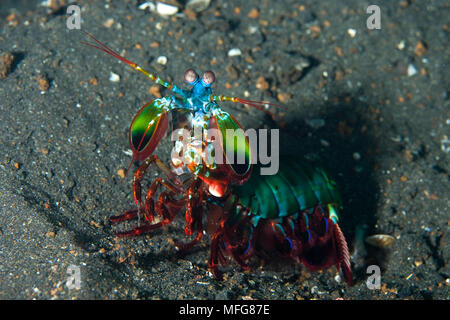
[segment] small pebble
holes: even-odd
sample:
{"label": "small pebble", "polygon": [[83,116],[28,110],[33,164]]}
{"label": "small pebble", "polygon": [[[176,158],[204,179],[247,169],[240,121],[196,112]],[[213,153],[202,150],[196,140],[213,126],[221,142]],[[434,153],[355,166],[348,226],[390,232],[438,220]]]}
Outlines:
{"label": "small pebble", "polygon": [[14,56],[13,54],[8,52],[3,55],[2,56],[0,60],[0,79],[5,78],[10,71],[14,61]]}
{"label": "small pebble", "polygon": [[309,27],[307,31],[308,34],[312,34],[311,35],[312,38],[316,38],[320,35],[321,29],[321,27],[317,25],[313,25]]}
{"label": "small pebble", "polygon": [[347,31],[347,32],[351,38],[354,38],[357,32],[355,29],[349,28]]}
{"label": "small pebble", "polygon": [[90,78],[89,83],[95,86],[99,85],[98,84],[98,79],[95,77],[91,79]]}
{"label": "small pebble", "polygon": [[168,60],[166,56],[159,56],[156,61],[158,64],[162,65],[166,65]]}
{"label": "small pebble", "polygon": [[254,8],[249,12],[248,17],[254,19],[260,18],[259,17],[259,11],[255,8]]}
{"label": "small pebble", "polygon": [[117,82],[116,83],[120,81],[120,77],[119,75],[112,72],[110,72],[110,74],[109,81],[113,82]]}
{"label": "small pebble", "polygon": [[341,283],[341,277],[338,273],[334,278],[334,279],[337,283]]}
{"label": "small pebble", "polygon": [[6,17],[6,22],[8,22],[8,25],[15,27],[19,24],[18,17],[19,16],[14,13],[11,14]]}
{"label": "small pebble", "polygon": [[256,88],[259,90],[263,91],[269,89],[269,84],[265,79],[263,76],[259,76],[256,83]]}
{"label": "small pebble", "polygon": [[291,99],[291,95],[289,93],[279,92],[277,95],[277,99],[282,103],[286,103]]}
{"label": "small pebble", "polygon": [[125,171],[124,169],[120,169],[116,171],[118,172],[117,173],[122,179],[125,178]]}
{"label": "small pebble", "polygon": [[138,9],[143,10],[149,9],[150,11],[154,11],[156,8],[154,3],[148,1],[143,3],[138,6]]}
{"label": "small pebble", "polygon": [[50,85],[49,81],[45,75],[40,74],[37,78],[41,92],[41,93],[45,93],[49,89]]}
{"label": "small pebble", "polygon": [[447,153],[450,152],[450,139],[445,135],[444,135],[442,140],[441,141],[441,150]]}
{"label": "small pebble", "polygon": [[403,40],[401,41],[397,44],[397,49],[401,51],[402,50],[405,48],[405,41]]}
{"label": "small pebble", "polygon": [[394,237],[384,234],[377,234],[370,236],[365,239],[366,243],[379,248],[385,248],[391,246],[394,242]]}
{"label": "small pebble", "polygon": [[414,52],[417,56],[421,56],[427,53],[427,49],[425,44],[421,41],[418,41],[418,42],[415,47]]}
{"label": "small pebble", "polygon": [[108,28],[112,27],[113,23],[114,25],[114,19],[112,18],[110,18],[106,20],[103,24],[106,28]]}
{"label": "small pebble", "polygon": [[194,11],[195,12],[200,12],[205,10],[209,7],[211,0],[189,0],[186,4],[186,9],[189,9]]}
{"label": "small pebble", "polygon": [[410,64],[408,67],[407,71],[407,75],[410,76],[412,76],[416,74],[417,72],[417,70],[413,64]]}
{"label": "small pebble", "polygon": [[240,56],[242,53],[240,49],[238,48],[233,48],[228,51],[228,56],[231,57],[236,56]]}

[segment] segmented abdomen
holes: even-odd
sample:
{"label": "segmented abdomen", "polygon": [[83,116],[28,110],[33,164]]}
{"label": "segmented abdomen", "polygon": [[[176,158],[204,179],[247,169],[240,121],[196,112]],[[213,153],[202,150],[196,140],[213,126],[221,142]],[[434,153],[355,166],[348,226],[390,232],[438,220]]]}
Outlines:
{"label": "segmented abdomen", "polygon": [[320,167],[315,167],[304,160],[296,158],[289,158],[281,161],[281,166],[277,174],[263,176],[258,174],[257,169],[247,183],[242,186],[236,187],[235,191],[240,200],[239,202],[245,207],[251,209],[251,214],[256,221],[261,218],[266,219],[273,219],[291,216],[295,217],[302,211],[319,206],[329,207],[330,217],[334,223],[338,222],[337,208],[341,207],[341,200],[339,192],[334,181],[328,177],[324,170]]}

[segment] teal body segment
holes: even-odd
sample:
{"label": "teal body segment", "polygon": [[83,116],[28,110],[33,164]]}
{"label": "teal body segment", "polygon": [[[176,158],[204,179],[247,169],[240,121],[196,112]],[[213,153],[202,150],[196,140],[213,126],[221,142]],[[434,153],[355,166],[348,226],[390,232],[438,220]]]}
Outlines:
{"label": "teal body segment", "polygon": [[257,218],[272,219],[298,215],[302,211],[318,206],[328,207],[330,214],[330,218],[337,222],[338,218],[336,210],[342,206],[341,198],[335,182],[326,173],[323,168],[313,166],[304,160],[296,158],[290,158],[282,161],[282,165],[276,175],[258,175],[258,171],[254,172],[248,182],[242,186],[236,187],[235,192],[239,199],[241,205],[250,209],[252,215]]}

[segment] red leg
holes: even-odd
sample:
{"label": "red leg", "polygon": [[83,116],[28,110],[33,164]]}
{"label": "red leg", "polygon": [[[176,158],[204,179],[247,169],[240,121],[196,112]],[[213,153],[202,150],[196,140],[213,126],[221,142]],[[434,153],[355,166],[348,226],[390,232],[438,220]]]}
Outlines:
{"label": "red leg", "polygon": [[221,230],[217,230],[219,231],[216,231],[212,238],[211,243],[211,249],[210,256],[208,264],[209,268],[214,276],[216,280],[221,281],[223,280],[223,276],[221,271],[219,270],[218,265],[218,260],[219,252],[221,249],[219,247],[219,240],[221,239],[220,234],[221,236]]}
{"label": "red leg", "polygon": [[[146,195],[144,216],[149,224],[153,220],[155,207],[154,200],[153,198],[155,194],[158,187],[163,185],[167,189],[173,194],[177,194],[181,191],[175,187],[161,178],[156,178],[152,183]],[[163,198],[167,196],[168,192],[165,191],[161,193],[158,203],[161,203]],[[161,212],[163,211],[158,211]]]}
{"label": "red leg", "polygon": [[[138,214],[138,209],[132,209],[120,215],[110,217],[110,223],[113,224],[137,218]],[[183,199],[179,200],[171,200],[170,202],[166,202],[165,204],[169,209],[169,211],[177,211],[179,210],[186,205],[186,201]]]}
{"label": "red leg", "polygon": [[[160,170],[164,173],[171,182],[181,188],[182,182],[178,179],[176,175],[171,172],[169,167],[160,160],[157,155],[153,155],[147,159],[141,164],[137,170],[134,175],[133,186],[133,193],[135,202],[139,209],[142,205],[141,182],[144,176],[146,171],[151,164],[155,163]],[[175,186],[173,189],[179,191]]]}
{"label": "red leg", "polygon": [[182,254],[186,253],[188,251],[194,247],[202,238],[203,237],[203,233],[202,231],[198,231],[195,239],[187,243],[177,242],[175,245],[176,249]]}
{"label": "red leg", "polygon": [[[159,216],[163,217],[163,220],[157,223],[151,224],[147,221],[144,225],[136,227],[128,231],[120,232],[116,234],[119,237],[135,237],[161,227],[170,223],[175,217],[180,208],[179,203],[176,203],[172,206],[168,205],[162,201],[157,201],[162,203],[156,206],[156,212]],[[166,199],[164,195],[160,195],[160,199]],[[134,215],[138,215],[134,212],[133,213]]]}
{"label": "red leg", "polygon": [[[140,217],[140,211],[143,210],[146,221],[145,225],[139,226],[131,230],[117,233],[118,237],[130,237],[137,236],[163,226],[171,222],[179,210],[186,202],[183,200],[174,200],[169,196],[185,192],[182,187],[182,183],[156,155],[153,155],[140,165],[134,176],[133,187],[134,200],[139,209],[130,210],[121,215],[109,218],[112,224]],[[154,162],[165,174],[170,182],[166,182],[161,178],[156,178],[152,183],[146,195],[145,202],[145,206],[142,205],[141,190],[141,182],[147,169]],[[155,206],[154,196],[159,186],[163,186],[169,191],[163,191],[160,196],[157,206]],[[153,219],[155,212],[162,217],[164,221],[154,224],[149,224]]]}
{"label": "red leg", "polygon": [[203,207],[196,207],[193,216],[193,223],[192,221],[193,228],[196,233],[196,237],[191,241],[187,243],[178,242],[176,245],[177,249],[182,253],[187,251],[191,249],[198,243],[199,243],[203,236],[203,226],[202,217],[203,213],[202,211]]}
{"label": "red leg", "polygon": [[153,224],[145,224],[141,226],[136,227],[128,231],[118,232],[116,234],[118,237],[123,238],[128,238],[138,236],[142,234],[147,233],[153,230],[161,227],[169,223],[171,221],[169,220],[162,220],[164,221]]}
{"label": "red leg", "polygon": [[185,230],[185,234],[189,236],[192,235],[192,229],[194,220],[193,217],[193,211],[196,206],[198,201],[198,196],[197,198],[196,193],[195,186],[196,188],[196,183],[192,183],[188,190],[188,201],[185,215],[186,223]]}
{"label": "red leg", "polygon": [[[250,269],[249,265],[245,263],[245,260],[249,258],[254,254],[254,250],[252,244],[254,238],[250,236],[252,227],[250,217],[244,213],[246,213],[246,208],[243,208],[239,215],[244,216],[240,221],[233,223],[231,227],[227,225],[226,221],[230,218],[227,208],[234,210],[235,206],[234,199],[230,197],[227,201],[228,205],[224,211],[222,218],[218,224],[217,231],[213,234],[211,244],[211,250],[209,262],[209,267],[214,276],[218,281],[222,280],[222,273],[219,269],[220,264],[225,265],[227,262],[225,255],[230,255],[237,264],[244,270],[248,270]],[[245,250],[243,252],[243,246],[245,246]]]}
{"label": "red leg", "polygon": [[[144,215],[147,221],[150,222],[152,221],[154,215],[153,212],[154,207],[153,204],[153,196],[158,186],[162,185],[171,191],[171,192],[176,193],[177,189],[168,183],[167,182],[163,182],[161,178],[156,178],[150,187],[146,197]],[[127,211],[123,214],[116,216],[110,217],[110,222],[114,224],[120,222],[136,218],[139,214],[140,210],[138,209],[134,209]],[[175,207],[180,206],[180,203],[174,205]],[[184,200],[183,202],[182,207],[184,204]]]}
{"label": "red leg", "polygon": [[113,224],[124,221],[129,220],[136,218],[138,214],[138,210],[137,209],[133,209],[128,211],[120,215],[110,217],[110,223]]}
{"label": "red leg", "polygon": [[225,258],[222,252],[222,248],[220,246],[223,242],[224,224],[225,226],[226,218],[224,215],[217,224],[217,228],[211,238],[210,253],[210,257],[208,262],[208,266],[217,281],[222,281],[223,277],[222,273],[219,269],[219,262],[225,262]]}
{"label": "red leg", "polygon": [[233,249],[232,251],[231,249],[231,254],[236,263],[244,270],[249,270],[250,268],[250,266],[244,262],[244,261],[241,254],[240,253],[239,254],[237,249]]}
{"label": "red leg", "polygon": [[[247,208],[242,208],[239,214],[245,217],[240,221],[241,229],[247,230],[247,235],[241,241],[239,245],[241,246],[244,245],[246,246],[245,250],[238,255],[233,253],[233,257],[243,270],[248,270],[250,267],[243,261],[249,260],[255,253],[255,239],[257,238],[255,234],[256,232],[254,227],[250,215],[250,210]],[[236,234],[236,230],[232,230],[232,234]]]}
{"label": "red leg", "polygon": [[179,253],[184,253],[189,250],[194,246],[202,239],[203,235],[203,221],[202,223],[203,209],[202,201],[203,195],[202,190],[198,188],[198,184],[202,184],[200,180],[196,180],[199,182],[194,182],[189,188],[188,192],[188,196],[186,212],[186,221],[185,234],[189,236],[196,232],[196,236],[191,242],[185,243],[180,242],[176,243],[176,248],[181,252]]}
{"label": "red leg", "polygon": [[252,255],[248,255],[249,251],[252,251],[250,233],[251,235],[251,227],[252,229],[250,218],[246,213],[246,209],[245,208],[238,214],[243,217],[240,221],[232,225],[232,227],[228,226],[225,222],[223,229],[223,239],[226,244],[226,252],[229,253],[234,260],[242,269],[247,270],[251,268],[245,263],[246,259]]}

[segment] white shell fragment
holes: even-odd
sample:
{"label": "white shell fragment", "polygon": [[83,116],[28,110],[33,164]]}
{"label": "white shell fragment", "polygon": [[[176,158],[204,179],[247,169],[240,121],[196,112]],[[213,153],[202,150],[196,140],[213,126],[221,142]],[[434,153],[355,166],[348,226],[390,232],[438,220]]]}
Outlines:
{"label": "white shell fragment", "polygon": [[239,48],[233,48],[228,51],[228,56],[231,57],[235,56],[239,56],[243,53],[242,52]]}
{"label": "white shell fragment", "polygon": [[366,237],[365,241],[369,244],[376,247],[380,248],[384,248],[388,247],[392,245],[394,241],[394,237],[390,236],[391,235],[380,234],[377,234]]}
{"label": "white shell fragment", "polygon": [[170,16],[175,14],[179,11],[178,7],[164,3],[160,2],[157,2],[156,7],[156,12],[161,15],[164,16]]}
{"label": "white shell fragment", "polygon": [[347,30],[347,32],[351,38],[354,38],[357,32],[357,30],[350,28]]}
{"label": "white shell fragment", "polygon": [[138,6],[138,9],[146,11],[147,9],[152,12],[155,12],[162,16],[169,16],[174,15],[178,12],[179,8],[175,6],[160,2],[159,1],[155,3],[150,1],[148,1],[143,3]]}
{"label": "white shell fragment", "polygon": [[416,74],[417,72],[417,70],[413,64],[410,64],[408,67],[407,71],[407,75],[410,76],[412,76]]}
{"label": "white shell fragment", "polygon": [[200,12],[203,11],[209,7],[211,0],[189,0],[186,5],[186,9],[190,9],[196,12]]}
{"label": "white shell fragment", "polygon": [[401,41],[397,44],[397,49],[401,51],[402,50],[405,48],[405,41],[403,40]]}
{"label": "white shell fragment", "polygon": [[159,56],[156,61],[158,64],[162,65],[166,65],[168,60],[166,56]]}
{"label": "white shell fragment", "polygon": [[138,6],[138,9],[143,10],[149,9],[151,11],[155,11],[156,9],[156,7],[154,3],[149,1],[143,3]]}
{"label": "white shell fragment", "polygon": [[120,77],[119,75],[112,72],[110,72],[110,74],[109,81],[113,82],[117,82],[116,83],[120,81]]}
{"label": "white shell fragment", "polygon": [[45,7],[49,7],[49,9],[52,5],[52,1],[50,0],[43,0],[45,1],[40,1],[42,2],[38,5]]}

